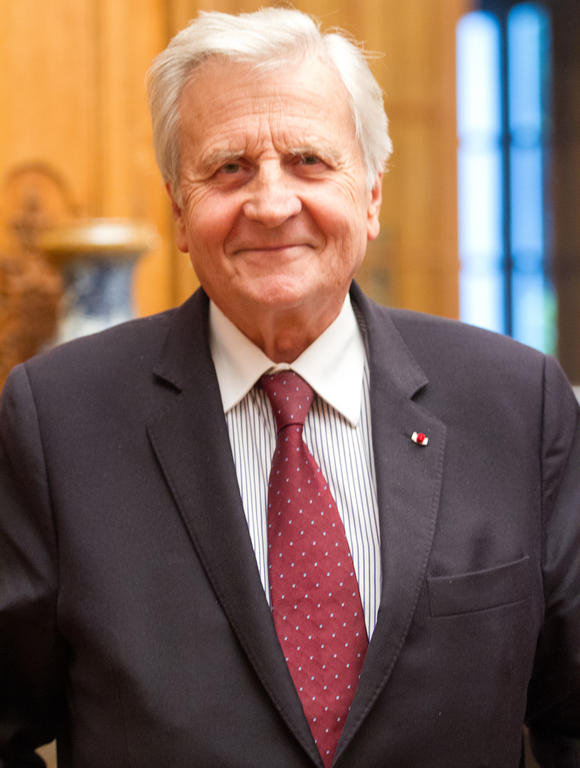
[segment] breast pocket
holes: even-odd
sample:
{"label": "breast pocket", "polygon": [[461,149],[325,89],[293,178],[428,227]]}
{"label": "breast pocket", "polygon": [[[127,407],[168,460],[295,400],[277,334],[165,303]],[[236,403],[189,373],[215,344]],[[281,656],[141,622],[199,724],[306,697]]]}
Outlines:
{"label": "breast pocket", "polygon": [[530,595],[530,569],[529,556],[524,556],[519,560],[484,570],[455,575],[428,577],[427,583],[429,597],[430,613],[432,617],[450,616],[494,608],[525,600]]}

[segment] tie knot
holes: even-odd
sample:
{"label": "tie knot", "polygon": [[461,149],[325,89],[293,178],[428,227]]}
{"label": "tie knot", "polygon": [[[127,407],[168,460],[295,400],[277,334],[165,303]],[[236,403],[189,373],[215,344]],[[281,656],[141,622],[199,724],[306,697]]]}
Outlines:
{"label": "tie knot", "polygon": [[261,377],[262,386],[270,401],[275,418],[278,431],[291,424],[304,424],[309,409],[313,401],[313,390],[306,381],[293,371],[285,371],[275,374],[266,374]]}

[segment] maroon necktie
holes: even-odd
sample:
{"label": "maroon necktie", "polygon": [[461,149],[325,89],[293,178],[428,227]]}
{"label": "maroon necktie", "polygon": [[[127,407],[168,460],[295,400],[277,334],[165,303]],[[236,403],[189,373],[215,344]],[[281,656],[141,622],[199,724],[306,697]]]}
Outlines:
{"label": "maroon necktie", "polygon": [[268,495],[268,533],[270,594],[274,623],[283,652],[307,719],[325,766],[331,766],[336,746],[354,696],[368,644],[360,595],[344,527],[325,478],[302,438],[303,425],[313,400],[313,389],[293,371],[262,376],[262,385],[272,405],[277,427],[277,443],[271,467]]}

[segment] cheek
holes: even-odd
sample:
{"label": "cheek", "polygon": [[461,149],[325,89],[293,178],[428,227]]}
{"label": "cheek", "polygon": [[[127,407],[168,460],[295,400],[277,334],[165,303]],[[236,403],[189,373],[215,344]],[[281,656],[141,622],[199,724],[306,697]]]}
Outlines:
{"label": "cheek", "polygon": [[224,241],[234,224],[236,216],[234,208],[224,201],[206,199],[201,203],[191,207],[188,211],[187,219],[188,223],[187,227],[190,253],[205,253],[210,252],[214,255],[223,248]]}
{"label": "cheek", "polygon": [[362,244],[363,249],[367,239],[366,237],[367,219],[364,204],[360,197],[356,197],[350,194],[330,195],[325,199],[320,198],[314,209],[315,218],[328,243],[343,244],[346,250],[353,253],[353,258],[358,258],[358,252]]}
{"label": "cheek", "polygon": [[329,221],[333,220],[337,228],[341,227],[345,229],[356,229],[359,222],[365,216],[368,194],[360,178],[343,177],[330,182],[325,186],[319,187],[312,200],[313,206],[318,206],[320,210]]}

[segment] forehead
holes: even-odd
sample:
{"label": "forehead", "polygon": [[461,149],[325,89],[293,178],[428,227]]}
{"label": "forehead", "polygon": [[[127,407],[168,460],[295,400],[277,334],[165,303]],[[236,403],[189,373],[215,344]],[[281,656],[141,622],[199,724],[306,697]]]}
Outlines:
{"label": "forehead", "polygon": [[181,141],[191,147],[193,142],[202,151],[209,144],[227,147],[242,143],[259,142],[268,137],[282,143],[333,144],[350,148],[355,138],[355,130],[347,91],[334,66],[315,57],[300,61],[291,61],[266,69],[216,58],[209,59],[197,67],[183,89],[180,104]]}

